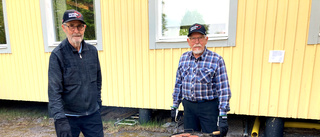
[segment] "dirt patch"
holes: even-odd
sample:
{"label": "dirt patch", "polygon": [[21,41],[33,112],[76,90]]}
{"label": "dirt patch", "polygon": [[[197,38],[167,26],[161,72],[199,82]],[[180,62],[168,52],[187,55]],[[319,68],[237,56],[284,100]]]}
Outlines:
{"label": "dirt patch", "polygon": [[129,117],[132,115],[139,113],[139,109],[135,108],[131,108],[115,107],[103,107],[101,113],[102,120],[107,121],[113,121],[118,120]]}
{"label": "dirt patch", "polygon": [[0,136],[5,137],[23,137],[21,136],[28,137],[38,137],[55,136],[55,130],[53,126],[53,120],[46,119],[40,118],[30,118],[20,117],[22,118],[7,120],[3,120],[1,117],[0,122]]}
{"label": "dirt patch", "polygon": [[[54,126],[53,119],[48,117],[47,104],[48,103],[36,102],[16,101],[0,100],[0,137],[56,137]],[[153,123],[149,123],[149,125],[145,125],[123,126],[119,125],[115,127],[114,123],[119,120],[130,117],[132,115],[139,113],[139,109],[135,108],[107,107],[102,107],[102,115],[105,137],[130,137],[139,136],[143,137],[152,136],[157,137],[168,136],[174,133],[183,132],[183,123],[178,128],[174,127],[164,128],[160,126],[171,121],[169,110],[152,110],[152,119]],[[228,115],[229,129],[228,136],[242,136],[246,133],[250,135],[251,134],[251,130],[255,117],[251,116],[232,115]],[[305,136],[320,137],[320,130],[313,129],[284,128],[284,137],[301,136]],[[262,120],[259,135],[263,137],[264,128]]]}

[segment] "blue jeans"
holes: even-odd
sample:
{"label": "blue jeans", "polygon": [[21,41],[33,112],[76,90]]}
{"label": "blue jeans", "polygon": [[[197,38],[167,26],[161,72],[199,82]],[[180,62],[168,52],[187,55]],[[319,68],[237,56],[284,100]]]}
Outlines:
{"label": "blue jeans", "polygon": [[79,137],[80,131],[82,132],[85,137],[102,137],[104,136],[103,129],[102,121],[100,113],[100,111],[99,110],[94,113],[90,115],[86,116],[82,116],[78,117],[74,116],[67,116],[71,129],[71,130],[73,137]]}

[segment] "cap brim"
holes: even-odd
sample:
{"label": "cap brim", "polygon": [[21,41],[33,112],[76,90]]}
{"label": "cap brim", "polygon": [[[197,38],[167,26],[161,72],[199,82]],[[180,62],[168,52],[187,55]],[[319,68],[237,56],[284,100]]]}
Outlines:
{"label": "cap brim", "polygon": [[76,20],[80,21],[85,24],[86,24],[83,20],[75,18],[71,19],[70,19],[63,22],[64,23],[65,23]]}
{"label": "cap brim", "polygon": [[191,32],[191,33],[187,35],[189,37],[191,34],[197,32],[202,34],[205,35],[207,35],[201,31],[195,31]]}

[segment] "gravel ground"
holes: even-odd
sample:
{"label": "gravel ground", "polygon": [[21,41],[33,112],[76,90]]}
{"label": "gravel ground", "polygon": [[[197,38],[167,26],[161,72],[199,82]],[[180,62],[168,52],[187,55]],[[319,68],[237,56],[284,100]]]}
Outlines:
{"label": "gravel ground", "polygon": [[[0,100],[0,137],[55,137],[55,130],[53,124],[53,119],[48,117],[47,108],[47,103],[34,102],[16,101]],[[115,122],[131,116],[137,116],[139,109],[135,108],[107,107],[103,107],[102,112],[102,118],[104,122],[105,136],[108,137],[135,137],[133,136],[147,137],[151,136],[156,137],[168,136],[178,132],[183,132],[183,126],[182,122],[178,128],[174,127],[174,125],[169,126],[168,128],[148,126],[140,126],[137,124],[134,126],[129,126],[115,127]],[[246,134],[251,135],[251,129],[253,125],[255,117],[251,116],[233,115],[228,115],[229,128],[228,137],[238,136],[242,136]],[[284,128],[284,137],[320,137],[320,130],[311,129]],[[166,110],[153,110],[151,114],[152,121],[156,121],[157,124],[162,124],[169,123],[171,119],[170,116],[170,111]],[[259,134],[260,137],[264,137],[264,120],[262,116]],[[318,122],[320,121],[305,120],[301,121],[314,122]],[[285,119],[289,121],[293,119]]]}

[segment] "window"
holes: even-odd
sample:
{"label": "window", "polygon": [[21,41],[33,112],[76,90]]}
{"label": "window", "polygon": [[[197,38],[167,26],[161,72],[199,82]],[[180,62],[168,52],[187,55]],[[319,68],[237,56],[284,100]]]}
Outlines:
{"label": "window", "polygon": [[89,43],[97,47],[98,50],[102,50],[102,39],[100,11],[100,0],[40,0],[41,8],[41,14],[43,33],[44,42],[45,48],[45,52],[51,52],[54,48],[60,44],[60,42],[66,38],[66,36],[61,27],[62,19],[65,10],[74,9],[82,13],[87,26],[84,36],[84,39]]}
{"label": "window", "polygon": [[7,19],[6,2],[5,0],[0,0],[0,53],[11,53],[11,49],[10,44],[9,37],[8,24]]}
{"label": "window", "polygon": [[209,39],[207,46],[212,47],[235,46],[236,25],[237,15],[237,0],[227,0],[223,1],[219,0],[201,0],[197,1],[189,0],[154,0],[149,2],[149,39],[150,49],[175,48],[189,48],[186,40],[188,32],[188,29],[192,24],[197,23],[203,24],[207,30],[207,35]]}
{"label": "window", "polygon": [[311,12],[310,17],[309,31],[308,40],[308,44],[316,44],[320,43],[320,1],[318,0],[312,0]]}

